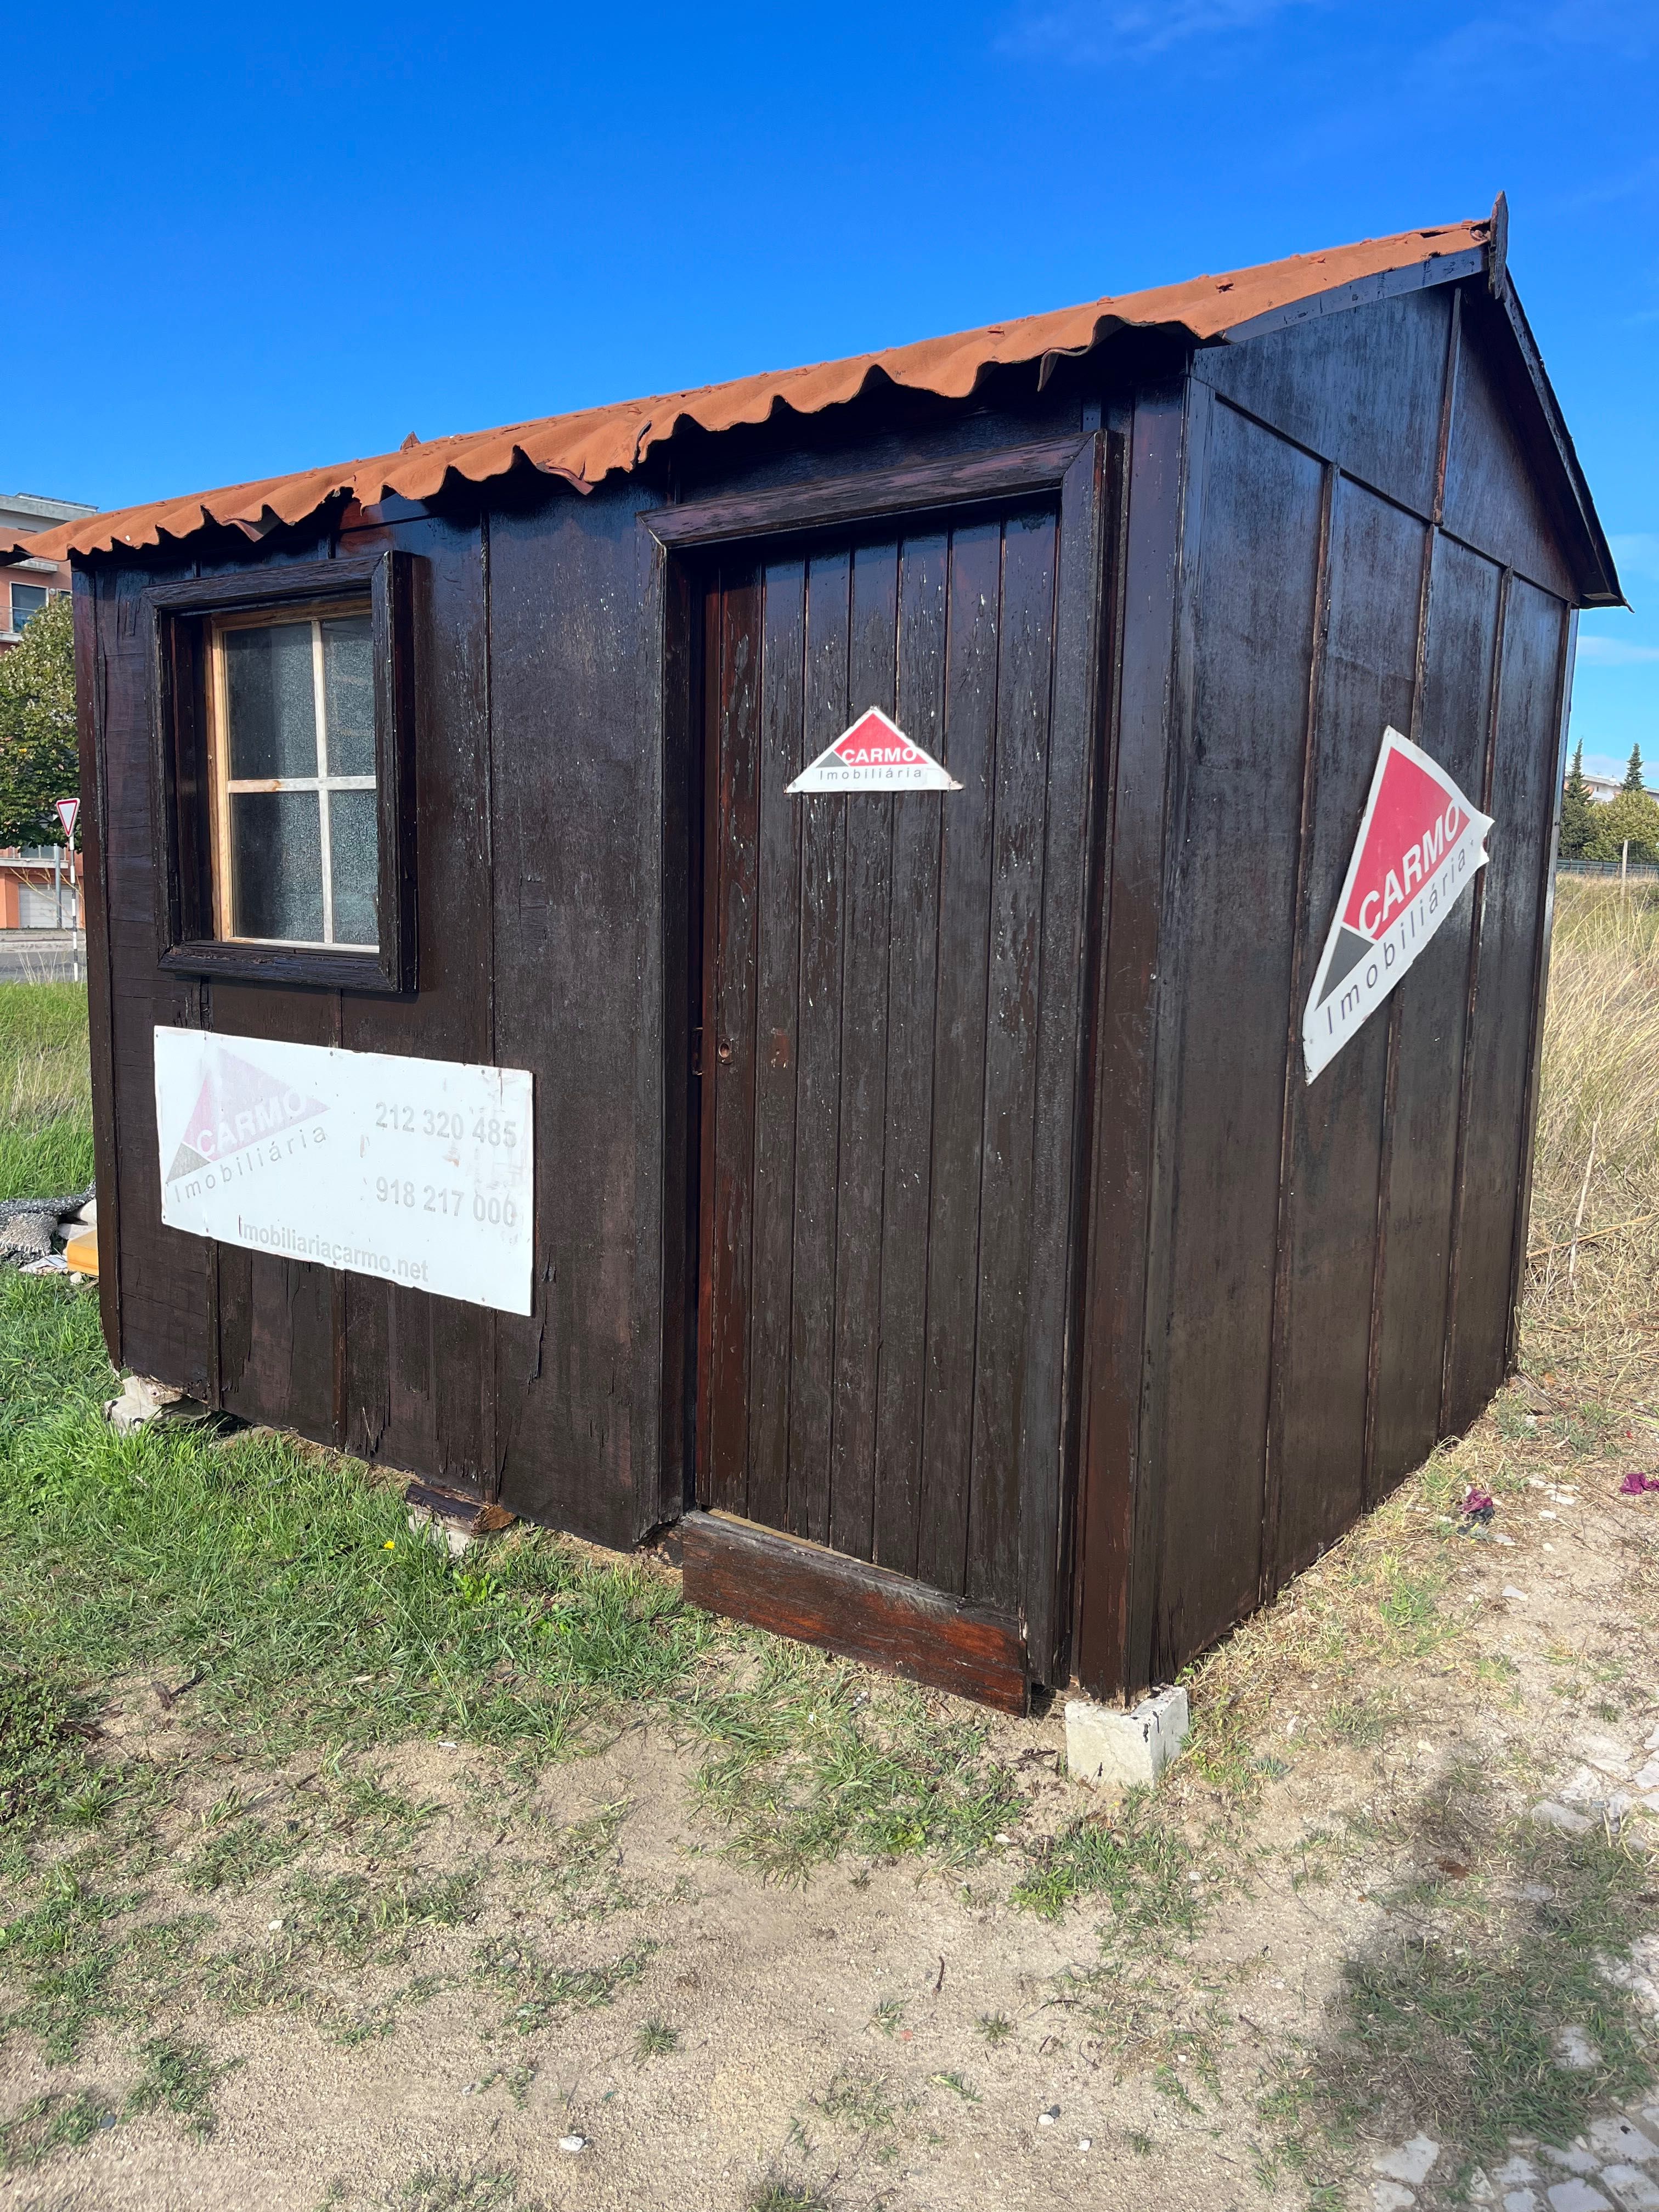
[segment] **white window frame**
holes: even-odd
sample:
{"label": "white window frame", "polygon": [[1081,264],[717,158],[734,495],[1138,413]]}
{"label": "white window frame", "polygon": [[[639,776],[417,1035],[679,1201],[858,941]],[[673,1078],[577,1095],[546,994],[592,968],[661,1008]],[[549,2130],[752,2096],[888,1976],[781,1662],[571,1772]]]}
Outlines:
{"label": "white window frame", "polygon": [[[233,613],[212,617],[210,636],[210,754],[213,787],[213,887],[216,934],[224,942],[378,953],[380,943],[337,939],[334,934],[331,811],[324,795],[336,792],[377,790],[377,775],[340,775],[329,773],[323,630],[325,621],[372,615],[370,601],[362,599]],[[314,776],[232,779],[229,775],[229,717],[227,661],[222,640],[234,630],[296,626],[310,624],[317,759]],[[304,793],[315,794],[319,811],[323,936],[316,939],[249,937],[234,929],[235,905],[230,800],[237,793]]]}

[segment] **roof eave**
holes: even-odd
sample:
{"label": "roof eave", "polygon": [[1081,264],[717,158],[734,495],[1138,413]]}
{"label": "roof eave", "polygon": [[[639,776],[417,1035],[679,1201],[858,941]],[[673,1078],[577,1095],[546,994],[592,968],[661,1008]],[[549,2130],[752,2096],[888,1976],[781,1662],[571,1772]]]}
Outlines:
{"label": "roof eave", "polygon": [[1546,370],[1535,337],[1507,269],[1500,265],[1491,289],[1495,308],[1512,341],[1525,382],[1511,395],[1535,416],[1532,426],[1553,462],[1562,520],[1578,543],[1581,602],[1585,607],[1614,608],[1626,605],[1612,552],[1564,416]]}

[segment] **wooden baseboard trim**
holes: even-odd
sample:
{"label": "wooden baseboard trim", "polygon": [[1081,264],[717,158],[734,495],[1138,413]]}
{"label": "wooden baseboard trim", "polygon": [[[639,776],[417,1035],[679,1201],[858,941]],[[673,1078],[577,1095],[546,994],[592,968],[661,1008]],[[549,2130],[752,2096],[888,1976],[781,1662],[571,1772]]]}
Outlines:
{"label": "wooden baseboard trim", "polygon": [[951,1598],[906,1577],[726,1514],[696,1511],[681,1520],[685,1595],[701,1607],[855,1658],[910,1680],[1021,1715],[1029,1709],[1029,1676],[1024,1641],[1012,1617]]}

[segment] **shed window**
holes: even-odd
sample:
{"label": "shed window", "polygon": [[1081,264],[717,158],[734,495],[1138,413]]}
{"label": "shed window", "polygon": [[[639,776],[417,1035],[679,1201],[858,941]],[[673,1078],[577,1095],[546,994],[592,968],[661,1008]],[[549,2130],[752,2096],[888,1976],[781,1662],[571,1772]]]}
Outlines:
{"label": "shed window", "polygon": [[214,776],[216,799],[216,902],[222,939],[377,951],[376,898],[379,875],[372,622],[366,605],[322,609],[297,620],[289,614],[221,617],[213,629]]}
{"label": "shed window", "polygon": [[403,995],[417,990],[415,735],[423,657],[419,632],[425,605],[424,561],[397,549],[316,561],[258,562],[237,571],[153,586],[143,596],[151,628],[161,837],[157,886],[158,952],[164,969],[252,982]]}

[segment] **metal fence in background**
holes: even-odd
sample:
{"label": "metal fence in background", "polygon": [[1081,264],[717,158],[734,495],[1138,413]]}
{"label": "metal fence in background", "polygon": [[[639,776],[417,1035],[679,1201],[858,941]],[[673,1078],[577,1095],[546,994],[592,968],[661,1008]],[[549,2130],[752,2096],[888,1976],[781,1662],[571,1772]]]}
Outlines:
{"label": "metal fence in background", "polygon": [[1624,878],[1630,881],[1659,881],[1659,865],[1632,862],[1626,868],[1620,862],[1560,858],[1557,863],[1557,872],[1561,875],[1612,879]]}

